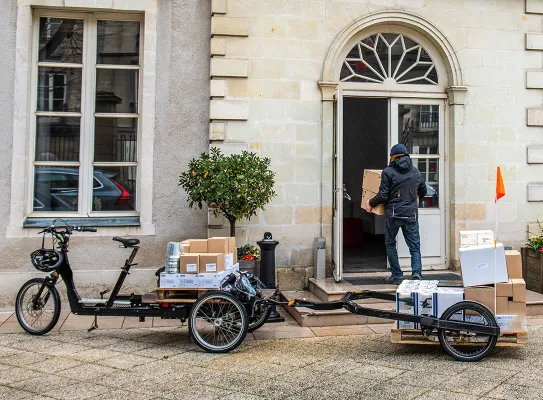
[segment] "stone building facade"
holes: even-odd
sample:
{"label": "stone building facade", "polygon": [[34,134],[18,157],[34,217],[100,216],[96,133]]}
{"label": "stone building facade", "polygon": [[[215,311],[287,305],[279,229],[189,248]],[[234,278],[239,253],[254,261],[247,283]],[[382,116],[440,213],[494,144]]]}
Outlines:
{"label": "stone building facade", "polygon": [[[380,169],[387,164],[387,148],[394,142],[405,142],[428,182],[430,195],[421,204],[420,221],[425,268],[445,268],[457,266],[458,231],[466,229],[497,229],[499,241],[518,249],[542,217],[543,185],[543,152],[541,130],[543,123],[543,0],[46,0],[6,0],[0,4],[0,21],[6,29],[2,45],[0,95],[5,112],[0,115],[0,136],[5,150],[0,158],[1,168],[0,269],[3,307],[8,307],[17,287],[33,273],[27,255],[42,243],[35,233],[56,215],[99,226],[99,233],[74,236],[71,255],[84,291],[108,286],[126,255],[120,250],[112,249],[111,235],[136,235],[142,238],[141,267],[130,277],[134,287],[151,289],[168,241],[225,233],[225,221],[189,208],[177,183],[179,173],[190,159],[216,145],[227,154],[249,149],[272,159],[278,195],[264,212],[238,226],[238,242],[255,243],[268,230],[279,241],[277,260],[280,285],[300,288],[313,272],[314,239],[323,236],[327,242],[327,266],[343,265],[347,242],[356,232],[379,237],[383,222],[360,211],[362,168]],[[103,20],[140,21],[139,63],[117,67],[97,64],[96,69],[138,69],[136,110],[125,108],[104,116],[89,106],[81,111],[35,109],[38,68],[64,67],[36,57],[42,18],[87,20],[85,35],[90,38]],[[79,168],[85,173],[99,168],[135,167],[138,172],[131,175],[137,200],[128,212],[95,214],[97,201],[89,194],[101,184],[83,184],[79,203],[71,201],[71,212],[41,213],[33,175],[36,168],[53,166],[53,161],[35,158],[36,117],[83,118],[81,154],[92,154],[93,118],[138,119],[137,160],[118,159],[100,164],[88,157],[77,161],[60,160],[54,167]],[[84,89],[107,98],[108,93],[92,85],[95,52],[87,49],[89,63],[72,63],[68,68],[85,70]],[[502,168],[507,195],[494,205],[495,167]],[[121,104],[119,93],[109,93],[112,103]],[[406,255],[404,244],[399,244],[401,257]],[[334,267],[335,276],[341,277],[341,267]],[[129,126],[118,121],[115,129]],[[46,101],[59,100],[54,93]]]}

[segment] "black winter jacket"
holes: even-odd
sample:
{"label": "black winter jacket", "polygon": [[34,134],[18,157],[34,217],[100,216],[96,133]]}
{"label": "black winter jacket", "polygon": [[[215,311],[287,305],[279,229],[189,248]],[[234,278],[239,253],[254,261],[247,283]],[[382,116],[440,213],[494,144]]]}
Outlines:
{"label": "black winter jacket", "polygon": [[389,218],[395,218],[410,221],[416,221],[418,217],[418,203],[417,198],[422,198],[426,195],[427,191],[425,182],[420,172],[413,165],[411,159],[408,155],[404,155],[397,158],[391,162],[389,166],[382,171],[379,193],[368,202],[372,208],[382,204],[386,204],[386,216]]}

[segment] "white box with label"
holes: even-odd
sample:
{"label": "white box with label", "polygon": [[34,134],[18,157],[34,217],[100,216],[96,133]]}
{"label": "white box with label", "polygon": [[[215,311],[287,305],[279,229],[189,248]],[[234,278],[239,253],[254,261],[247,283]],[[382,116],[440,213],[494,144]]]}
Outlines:
{"label": "white box with label", "polygon": [[493,244],[485,245],[480,245],[467,248],[462,248],[459,250],[462,276],[464,287],[492,284],[504,282],[508,282],[508,275],[506,263],[505,252],[503,244],[498,243],[495,248]]}
{"label": "white box with label", "polygon": [[456,287],[438,287],[434,293],[434,316],[441,317],[444,311],[451,306],[455,304],[464,300],[464,289]]}
{"label": "white box with label", "polygon": [[494,235],[493,231],[489,230],[473,230],[469,231],[460,231],[460,248],[464,248],[472,246],[488,244],[493,244],[495,239],[494,240]]}
{"label": "white box with label", "polygon": [[160,288],[181,288],[181,280],[179,276],[181,274],[171,274],[161,273],[160,276],[160,285],[159,283]]}
{"label": "white box with label", "polygon": [[198,288],[199,286],[199,279],[197,274],[178,274],[179,276],[181,288]]}
{"label": "white box with label", "polygon": [[[415,315],[416,313],[416,302],[414,296],[414,290],[417,289],[409,286],[412,286],[408,284],[398,287],[396,294],[396,311],[399,313]],[[397,323],[398,329],[415,329],[415,322],[402,321],[398,320]]]}
{"label": "white box with label", "polygon": [[198,279],[198,287],[207,289],[220,288],[220,284],[221,284],[225,277],[229,275],[229,271],[222,271],[218,273],[205,273],[197,275]]}

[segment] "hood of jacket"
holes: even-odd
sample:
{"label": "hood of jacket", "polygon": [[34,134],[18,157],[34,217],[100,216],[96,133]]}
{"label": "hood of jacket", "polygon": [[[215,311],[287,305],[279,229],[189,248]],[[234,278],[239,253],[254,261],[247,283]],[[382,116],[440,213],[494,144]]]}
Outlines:
{"label": "hood of jacket", "polygon": [[391,163],[391,164],[397,171],[401,173],[405,173],[409,172],[412,168],[413,167],[411,159],[408,155],[404,155],[394,159]]}

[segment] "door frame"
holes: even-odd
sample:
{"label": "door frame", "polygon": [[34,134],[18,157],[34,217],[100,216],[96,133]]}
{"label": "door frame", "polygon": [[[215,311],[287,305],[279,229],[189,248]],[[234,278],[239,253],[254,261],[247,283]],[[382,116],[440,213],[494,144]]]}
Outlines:
{"label": "door frame", "polygon": [[[422,102],[437,101],[443,108],[441,115],[443,119],[443,173],[442,177],[443,185],[439,192],[443,192],[444,207],[441,219],[445,230],[444,238],[442,240],[442,257],[443,262],[440,266],[446,269],[450,250],[447,245],[450,241],[450,221],[449,216],[450,204],[449,188],[447,184],[449,171],[448,142],[449,134],[448,97],[446,93],[437,93],[389,91],[374,91],[349,89],[341,90],[341,84],[336,86],[334,93],[333,124],[333,163],[334,167],[332,179],[333,187],[332,250],[332,268],[334,281],[340,282],[343,278],[343,223],[342,206],[343,192],[342,182],[338,182],[338,178],[342,179],[343,173],[343,97],[389,98],[388,117],[389,121],[388,128],[388,139],[390,148],[392,137],[392,113],[392,101],[404,100],[412,101],[415,105],[417,101]],[[336,172],[340,171],[339,178]]]}

